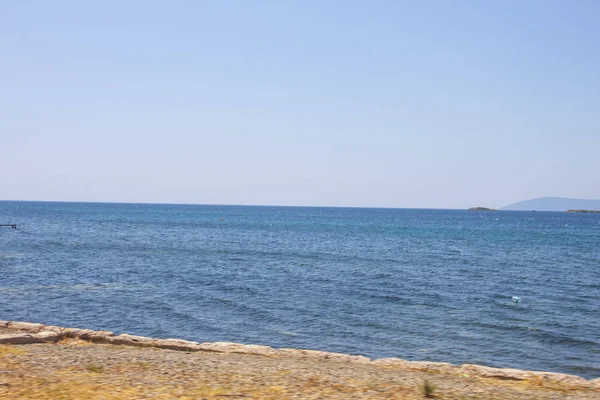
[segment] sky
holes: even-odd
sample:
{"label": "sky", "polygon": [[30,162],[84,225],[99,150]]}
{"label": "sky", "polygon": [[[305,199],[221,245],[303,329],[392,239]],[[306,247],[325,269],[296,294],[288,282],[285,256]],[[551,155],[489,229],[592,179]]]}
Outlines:
{"label": "sky", "polygon": [[402,207],[433,208],[498,207],[529,198],[551,196],[600,199],[600,2],[595,0],[417,1],[310,1],[66,1],[0,1],[0,200],[94,201],[166,203]]}

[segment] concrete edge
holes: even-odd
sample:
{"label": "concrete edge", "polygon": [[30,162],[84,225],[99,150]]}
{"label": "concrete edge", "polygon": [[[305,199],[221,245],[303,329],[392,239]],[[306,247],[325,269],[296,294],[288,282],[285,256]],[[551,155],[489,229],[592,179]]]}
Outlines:
{"label": "concrete edge", "polygon": [[6,328],[20,332],[0,334],[0,344],[9,344],[13,345],[37,343],[55,343],[65,338],[73,338],[95,343],[156,348],[192,352],[207,352],[241,354],[269,357],[288,357],[304,359],[326,360],[349,363],[368,364],[384,367],[460,375],[464,377],[477,377],[504,380],[528,381],[541,385],[565,387],[571,389],[592,389],[600,392],[600,378],[587,380],[579,376],[539,371],[528,371],[515,369],[495,368],[470,364],[456,365],[441,362],[411,361],[395,358],[372,359],[362,356],[311,350],[303,350],[284,348],[277,349],[261,345],[248,345],[226,342],[207,342],[201,343],[176,339],[160,339],[124,334],[117,335],[109,331],[95,331],[86,329],[68,328],[25,322],[0,320],[0,328]]}

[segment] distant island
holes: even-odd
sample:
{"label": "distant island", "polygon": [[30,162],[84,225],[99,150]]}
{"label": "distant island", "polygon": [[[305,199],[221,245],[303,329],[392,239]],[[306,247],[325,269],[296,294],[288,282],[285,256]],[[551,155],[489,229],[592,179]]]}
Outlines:
{"label": "distant island", "polygon": [[541,211],[555,211],[564,212],[567,210],[600,210],[600,200],[586,199],[558,198],[559,197],[541,197],[543,198],[538,198],[519,202],[500,208],[500,210]]}
{"label": "distant island", "polygon": [[567,212],[572,213],[600,213],[600,210],[595,210],[577,209],[569,209],[571,210],[567,210]]}
{"label": "distant island", "polygon": [[470,210],[468,211],[496,211],[496,209],[483,207],[473,207],[468,209]]}

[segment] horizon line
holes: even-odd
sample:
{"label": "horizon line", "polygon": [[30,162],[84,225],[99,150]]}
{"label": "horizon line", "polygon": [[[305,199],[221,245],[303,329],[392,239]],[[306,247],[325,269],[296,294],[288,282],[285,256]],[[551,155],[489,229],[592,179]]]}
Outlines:
{"label": "horizon line", "polygon": [[[79,203],[86,204],[103,204],[126,205],[162,205],[185,206],[213,206],[236,207],[254,207],[309,208],[342,208],[365,209],[372,209],[425,210],[430,210],[469,211],[470,207],[464,208],[423,207],[409,207],[387,206],[358,206],[318,205],[295,205],[261,204],[206,203],[189,203],[167,202],[147,202],[125,201],[85,201],[63,200],[34,200],[12,199],[0,199],[0,202],[47,203],[60,203],[75,204]],[[498,208],[489,207],[494,211],[533,211],[531,210],[504,210],[503,208],[517,203],[512,204]],[[473,206],[477,208],[482,206]],[[545,212],[541,210],[534,211]],[[550,213],[555,211],[546,211]]]}
{"label": "horizon line", "polygon": [[214,203],[190,203],[168,202],[153,202],[121,201],[88,201],[60,200],[34,200],[12,199],[0,199],[0,202],[9,202],[54,203],[73,203],[96,204],[119,204],[142,205],[172,205],[195,206],[226,206],[249,207],[285,207],[308,208],[352,208],[375,209],[410,209],[433,210],[469,210],[469,208],[454,208],[432,207],[410,207],[388,206],[365,206],[317,205],[291,205],[269,204],[252,204]]}

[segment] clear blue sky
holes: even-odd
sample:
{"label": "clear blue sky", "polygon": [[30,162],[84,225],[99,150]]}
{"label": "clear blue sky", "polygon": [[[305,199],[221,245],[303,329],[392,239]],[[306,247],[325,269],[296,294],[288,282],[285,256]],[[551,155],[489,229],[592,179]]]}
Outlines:
{"label": "clear blue sky", "polygon": [[540,195],[600,199],[600,1],[448,1],[56,1],[0,1],[0,199],[248,204],[463,208],[476,205],[499,206]]}

